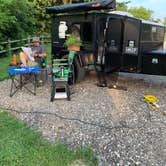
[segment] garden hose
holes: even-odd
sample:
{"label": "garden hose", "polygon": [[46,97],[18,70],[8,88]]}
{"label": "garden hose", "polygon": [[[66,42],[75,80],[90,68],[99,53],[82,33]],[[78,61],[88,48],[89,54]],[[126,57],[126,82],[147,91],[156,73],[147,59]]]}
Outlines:
{"label": "garden hose", "polygon": [[148,107],[152,110],[154,110],[158,112],[162,115],[166,115],[166,113],[162,111],[159,110],[159,105],[157,104],[158,100],[159,99],[155,96],[151,95],[145,95],[144,98],[146,102]]}

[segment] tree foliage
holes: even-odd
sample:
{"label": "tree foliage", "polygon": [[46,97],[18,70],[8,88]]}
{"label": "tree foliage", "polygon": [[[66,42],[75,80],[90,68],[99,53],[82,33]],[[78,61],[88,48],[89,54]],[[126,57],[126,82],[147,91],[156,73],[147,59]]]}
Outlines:
{"label": "tree foliage", "polygon": [[134,14],[132,15],[138,18],[141,18],[147,20],[152,20],[152,17],[153,11],[145,8],[143,7],[136,7],[128,9],[128,12],[132,14]]}
{"label": "tree foliage", "polygon": [[[166,17],[164,17],[164,22],[163,20],[165,27],[165,33],[166,31]],[[166,38],[166,33],[165,36]]]}
{"label": "tree foliage", "polygon": [[[0,0],[0,41],[4,41],[9,38],[12,39],[16,39],[26,37],[26,36],[34,34],[41,35],[50,29],[49,27],[50,15],[46,14],[46,7],[50,6],[82,2],[87,2],[96,1],[94,0]],[[129,0],[125,0],[122,2],[117,2],[117,9],[115,10],[127,11],[134,15],[136,17],[146,19],[152,19],[152,14],[154,12],[143,7],[135,8],[137,7],[131,8],[129,8],[128,5],[131,1]],[[165,26],[166,24],[166,17],[165,19]]]}
{"label": "tree foliage", "polygon": [[166,27],[166,17],[164,17],[164,24]]}
{"label": "tree foliage", "polygon": [[39,35],[43,35],[48,29],[50,29],[49,23],[50,19],[50,15],[46,14],[46,7],[51,6],[61,5],[66,4],[76,3],[85,2],[89,2],[93,0],[44,0],[46,1],[42,0],[30,0],[33,2],[36,13],[35,12],[35,17],[38,21],[37,24],[38,22],[38,27],[40,27]]}
{"label": "tree foliage", "polygon": [[117,3],[116,7],[117,5],[116,9],[120,11],[127,11],[128,9],[128,4],[132,1],[125,1],[127,2],[123,1],[125,2],[117,2]]}
{"label": "tree foliage", "polygon": [[33,6],[28,0],[0,0],[0,36],[3,41],[9,38],[13,39],[20,38],[21,38],[28,35],[29,33],[33,33],[35,30],[36,18],[35,20]]}
{"label": "tree foliage", "polygon": [[130,1],[125,1],[117,3],[117,10],[124,11],[126,11],[130,13],[135,17],[140,18],[147,20],[152,20],[152,17],[153,11],[145,8],[143,7],[137,7],[129,8],[128,5],[132,2]]}

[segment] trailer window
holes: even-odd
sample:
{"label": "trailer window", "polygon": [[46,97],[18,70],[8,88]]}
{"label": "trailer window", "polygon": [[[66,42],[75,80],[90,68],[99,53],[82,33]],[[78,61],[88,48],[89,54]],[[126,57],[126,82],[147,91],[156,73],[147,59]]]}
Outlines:
{"label": "trailer window", "polygon": [[145,41],[162,41],[164,36],[164,28],[162,27],[157,26],[148,24],[143,24],[142,31],[142,40]]}
{"label": "trailer window", "polygon": [[78,38],[80,38],[80,24],[73,24],[71,27],[71,33],[73,34]]}
{"label": "trailer window", "polygon": [[145,24],[143,24],[142,31],[142,40],[145,41],[151,41],[152,39],[151,30],[152,32],[151,27],[151,25]]}
{"label": "trailer window", "polygon": [[92,23],[88,22],[84,23],[82,23],[81,26],[81,37],[82,41],[87,42],[91,42],[92,40]]}
{"label": "trailer window", "polygon": [[156,28],[152,27],[152,40],[155,41],[162,41],[164,36],[164,28],[160,27],[154,27]]}
{"label": "trailer window", "polygon": [[157,30],[157,35],[158,33],[157,37],[159,41],[163,40],[164,38],[165,33],[164,32],[164,28],[162,27],[158,27]]}

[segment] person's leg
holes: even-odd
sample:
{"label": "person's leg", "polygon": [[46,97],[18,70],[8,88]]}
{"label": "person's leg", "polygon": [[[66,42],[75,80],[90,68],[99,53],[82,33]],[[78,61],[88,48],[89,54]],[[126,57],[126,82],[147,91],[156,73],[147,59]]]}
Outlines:
{"label": "person's leg", "polygon": [[25,66],[27,65],[26,62],[27,58],[25,53],[24,52],[20,52],[20,59],[24,67]]}
{"label": "person's leg", "polygon": [[39,66],[37,62],[35,61],[31,61],[28,57],[27,60],[27,66]]}

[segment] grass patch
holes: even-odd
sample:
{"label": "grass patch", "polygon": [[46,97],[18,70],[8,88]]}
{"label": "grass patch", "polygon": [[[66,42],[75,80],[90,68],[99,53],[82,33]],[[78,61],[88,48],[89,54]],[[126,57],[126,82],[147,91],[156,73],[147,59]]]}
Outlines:
{"label": "grass patch", "polygon": [[97,164],[97,159],[94,155],[92,151],[89,147],[85,147],[84,149],[80,149],[73,151],[69,150],[66,145],[60,144],[51,144],[45,140],[44,140],[40,134],[35,132],[31,129],[27,127],[27,125],[17,119],[6,112],[0,111],[0,147],[1,151],[0,156],[0,160],[1,166],[57,166],[69,166],[72,162],[76,160],[79,160],[83,161],[86,165],[91,166],[96,166]]}
{"label": "grass patch", "polygon": [[51,44],[47,44],[46,46],[47,58],[47,64],[50,65],[51,65]]}
{"label": "grass patch", "polygon": [[[9,78],[8,72],[7,72],[10,67],[9,65],[12,61],[12,56],[4,56],[0,57],[0,81],[5,80],[3,79]],[[47,44],[46,46],[47,58],[47,63],[48,65],[51,64],[51,44]],[[19,62],[19,53],[17,53],[17,59]]]}
{"label": "grass patch", "polygon": [[10,77],[9,76],[7,72],[10,67],[9,65],[12,61],[12,57],[8,56],[9,57],[1,57],[0,60],[0,81],[1,81],[5,79]]}

